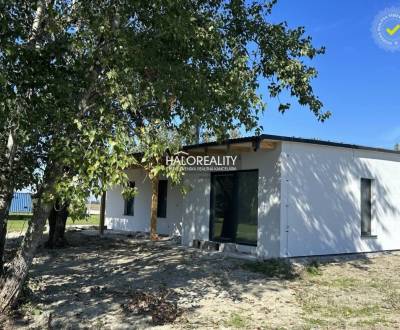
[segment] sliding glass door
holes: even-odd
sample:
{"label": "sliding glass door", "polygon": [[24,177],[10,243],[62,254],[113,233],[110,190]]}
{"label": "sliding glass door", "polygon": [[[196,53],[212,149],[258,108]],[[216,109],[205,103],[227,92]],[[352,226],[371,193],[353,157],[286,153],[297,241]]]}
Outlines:
{"label": "sliding glass door", "polygon": [[257,245],[258,201],[258,170],[250,170],[248,171],[242,171],[215,173],[211,173],[211,194],[210,225],[210,239],[214,241],[225,242],[234,242],[242,244]]}

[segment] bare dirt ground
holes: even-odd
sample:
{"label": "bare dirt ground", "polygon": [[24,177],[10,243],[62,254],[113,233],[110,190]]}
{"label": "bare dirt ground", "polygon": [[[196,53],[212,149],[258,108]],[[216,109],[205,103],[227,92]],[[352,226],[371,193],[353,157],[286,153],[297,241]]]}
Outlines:
{"label": "bare dirt ground", "polygon": [[[282,262],[258,263],[229,258],[222,255],[180,248],[173,241],[165,240],[155,243],[125,235],[113,235],[100,238],[85,232],[68,232],[69,247],[58,250],[40,249],[31,272],[26,293],[12,320],[4,328],[101,329],[141,329],[146,328],[169,329],[235,329],[298,329],[319,328],[392,329],[400,326],[400,253],[383,254],[372,258],[361,257],[322,261],[304,266],[292,266]],[[160,320],[157,316],[164,313],[174,317]],[[155,298],[161,296],[166,298],[160,301]]]}

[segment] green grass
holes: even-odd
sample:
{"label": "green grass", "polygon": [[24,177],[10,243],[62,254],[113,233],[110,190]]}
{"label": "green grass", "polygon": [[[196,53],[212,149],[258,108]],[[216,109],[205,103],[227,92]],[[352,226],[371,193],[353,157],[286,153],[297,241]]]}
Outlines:
{"label": "green grass", "polygon": [[379,311],[379,305],[355,306],[333,305],[327,305],[320,309],[320,312],[322,316],[334,318],[352,318],[371,317],[375,314],[378,309]]}
{"label": "green grass", "polygon": [[[32,218],[31,217],[31,214],[10,214],[7,227],[8,232],[21,232],[27,229],[28,225],[28,219]],[[74,221],[70,218],[67,221],[67,225],[98,225],[99,223],[99,216],[97,215],[91,215],[90,217]]]}
{"label": "green grass", "polygon": [[335,287],[341,289],[352,288],[356,288],[361,286],[364,284],[365,287],[365,283],[360,283],[360,280],[352,277],[348,277],[344,276],[342,277],[336,278],[331,280],[330,286],[333,287]]}
{"label": "green grass", "polygon": [[246,327],[247,326],[247,322],[246,318],[236,313],[231,313],[230,317],[229,318],[225,323],[226,326],[230,328],[236,328],[241,329]]}

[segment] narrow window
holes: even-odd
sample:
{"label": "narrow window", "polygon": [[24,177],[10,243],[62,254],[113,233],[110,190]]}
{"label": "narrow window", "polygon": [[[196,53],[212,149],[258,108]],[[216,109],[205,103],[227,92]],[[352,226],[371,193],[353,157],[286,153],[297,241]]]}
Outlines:
{"label": "narrow window", "polygon": [[361,180],[361,236],[371,236],[371,231],[372,209],[372,180],[363,178]]}
{"label": "narrow window", "polygon": [[157,217],[162,218],[166,218],[167,210],[167,189],[168,185],[167,184],[168,180],[160,180],[158,184],[158,200],[157,213]]}
{"label": "narrow window", "polygon": [[[124,215],[134,216],[134,197],[123,200],[125,201],[124,202]],[[130,182],[129,184],[131,188],[134,188],[135,186],[135,182]]]}

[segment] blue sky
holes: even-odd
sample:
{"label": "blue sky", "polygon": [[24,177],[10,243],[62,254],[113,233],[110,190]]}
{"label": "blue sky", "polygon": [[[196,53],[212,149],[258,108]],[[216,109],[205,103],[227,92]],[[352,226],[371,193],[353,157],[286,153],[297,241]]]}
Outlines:
{"label": "blue sky", "polygon": [[290,26],[305,26],[307,33],[313,37],[314,45],[327,47],[326,54],[319,57],[312,62],[319,72],[319,76],[313,83],[314,90],[323,102],[326,110],[332,111],[332,117],[324,123],[319,123],[308,109],[300,106],[293,100],[291,109],[283,115],[277,111],[277,101],[265,99],[268,105],[266,112],[262,115],[260,123],[264,128],[264,133],[313,138],[366,145],[393,148],[394,144],[400,142],[400,52],[390,52],[382,49],[374,42],[371,32],[371,25],[376,15],[382,10],[388,7],[400,7],[400,0],[337,0],[333,1],[311,0],[279,0],[273,12],[273,21],[286,20]]}

